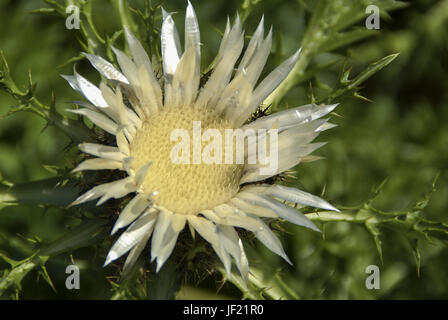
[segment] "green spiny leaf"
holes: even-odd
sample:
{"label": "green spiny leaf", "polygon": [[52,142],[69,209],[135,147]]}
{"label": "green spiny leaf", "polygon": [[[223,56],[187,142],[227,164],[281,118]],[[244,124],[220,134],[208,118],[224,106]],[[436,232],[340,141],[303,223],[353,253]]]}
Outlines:
{"label": "green spiny leaf", "polygon": [[365,225],[367,229],[372,236],[375,243],[376,248],[380,259],[381,264],[383,264],[383,257],[382,246],[381,248],[382,243],[380,239],[380,236],[381,234],[376,224],[368,221],[366,221]]}

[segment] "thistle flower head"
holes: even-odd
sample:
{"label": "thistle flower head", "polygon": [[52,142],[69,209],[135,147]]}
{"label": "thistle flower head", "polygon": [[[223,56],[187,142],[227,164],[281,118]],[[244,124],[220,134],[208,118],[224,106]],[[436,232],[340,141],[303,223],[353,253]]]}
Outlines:
{"label": "thistle flower head", "polygon": [[[275,184],[267,184],[265,180],[294,167],[323,143],[312,143],[320,132],[333,127],[323,117],[334,109],[335,105],[320,106],[307,105],[261,117],[252,122],[248,121],[268,95],[285,79],[299,57],[299,50],[261,81],[259,79],[271,49],[272,29],[265,37],[263,18],[243,53],[244,33],[238,16],[232,27],[228,21],[210,77],[200,88],[200,36],[198,22],[193,8],[189,2],[186,12],[184,49],[182,53],[178,34],[171,15],[164,11],[161,38],[163,77],[159,80],[155,74],[150,59],[142,46],[129,30],[125,29],[126,38],[132,57],[113,47],[121,71],[101,57],[86,54],[92,65],[102,74],[104,81],[97,87],[75,72],[74,76],[64,76],[73,88],[86,97],[89,102],[72,112],[88,117],[93,123],[116,138],[116,145],[82,143],[79,150],[96,157],[83,162],[73,171],[92,170],[120,170],[126,172],[127,177],[96,186],[79,197],[73,204],[94,200],[100,205],[112,198],[120,198],[132,193],[132,198],[122,211],[111,232],[126,228],[107,255],[106,264],[129,252],[125,265],[125,271],[131,267],[150,239],[152,260],[157,260],[158,271],[173,251],[179,234],[188,222],[191,232],[197,231],[213,248],[230,273],[232,257],[243,277],[247,279],[248,265],[242,242],[234,228],[241,228],[251,231],[268,248],[289,262],[280,242],[262,219],[266,217],[287,220],[295,224],[317,230],[316,226],[297,210],[283,203],[284,201],[331,210],[338,210],[318,197],[296,189]],[[258,147],[276,142],[276,148],[269,151],[271,157],[275,152],[279,162],[271,173],[265,170],[269,164],[248,161],[254,154],[250,141],[254,141]],[[228,141],[220,145],[212,145],[218,137],[227,137],[228,132],[238,129],[249,133],[243,141],[244,148],[243,162],[236,161],[236,148]],[[224,159],[227,152],[234,152],[230,162],[210,161],[195,162],[197,147],[201,156],[204,152],[214,160]],[[172,137],[176,129],[191,139],[178,150],[180,136]],[[195,137],[198,122],[201,132],[209,132],[208,139],[203,136],[198,142]],[[179,152],[190,161],[172,161]],[[267,131],[273,129],[278,136],[271,136]]]}

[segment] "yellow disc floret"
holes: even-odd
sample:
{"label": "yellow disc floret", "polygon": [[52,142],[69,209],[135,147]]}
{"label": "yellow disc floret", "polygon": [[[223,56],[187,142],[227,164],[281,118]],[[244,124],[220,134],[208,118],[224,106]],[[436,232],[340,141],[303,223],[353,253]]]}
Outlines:
{"label": "yellow disc floret", "polygon": [[[148,194],[158,192],[154,199],[156,204],[178,214],[197,214],[202,210],[211,209],[230,200],[238,192],[240,179],[244,168],[244,164],[207,164],[202,161],[198,164],[194,164],[193,126],[195,121],[200,121],[202,132],[208,129],[216,129],[220,131],[223,138],[225,129],[232,129],[231,123],[224,118],[206,109],[193,106],[186,106],[174,108],[166,107],[143,122],[142,127],[138,131],[130,146],[131,158],[131,168],[135,171],[149,162],[153,162],[142,185],[144,192]],[[172,132],[177,129],[182,129],[190,135],[190,164],[174,163],[172,157],[172,150],[180,142],[171,140]],[[201,140],[201,152],[208,143]]]}

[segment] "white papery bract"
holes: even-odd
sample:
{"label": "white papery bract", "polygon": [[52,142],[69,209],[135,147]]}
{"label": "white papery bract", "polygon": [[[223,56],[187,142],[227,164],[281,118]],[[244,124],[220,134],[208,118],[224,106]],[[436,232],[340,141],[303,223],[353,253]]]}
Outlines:
{"label": "white papery bract", "polygon": [[[95,157],[81,163],[74,171],[93,170],[121,170],[127,172],[127,177],[96,186],[76,199],[74,205],[97,199],[98,206],[113,198],[120,198],[130,194],[134,195],[121,212],[112,230],[112,235],[121,229],[125,229],[111,249],[106,260],[105,265],[129,252],[123,272],[127,272],[151,240],[151,260],[157,260],[157,272],[173,252],[179,234],[188,223],[191,233],[197,232],[209,242],[229,273],[233,261],[246,281],[249,268],[242,242],[235,228],[250,230],[267,247],[290,263],[279,240],[264,222],[264,218],[279,218],[318,231],[317,227],[299,211],[283,202],[338,211],[334,207],[321,198],[293,188],[262,182],[295,166],[302,161],[311,160],[310,154],[323,143],[311,143],[319,133],[334,126],[322,118],[333,110],[337,105],[316,106],[312,104],[290,109],[259,118],[252,122],[246,123],[263,101],[285,78],[294,66],[300,54],[300,49],[263,79],[259,79],[271,49],[272,28],[265,37],[263,17],[243,54],[244,32],[238,16],[232,27],[228,21],[210,77],[200,89],[200,36],[198,23],[193,7],[188,3],[185,21],[185,37],[183,53],[175,24],[170,14],[164,11],[161,32],[162,79],[157,78],[148,55],[138,40],[125,28],[125,34],[131,57],[112,47],[121,70],[117,70],[112,64],[101,57],[89,54],[84,55],[102,75],[103,80],[98,87],[77,73],[72,76],[64,76],[71,86],[88,100],[80,109],[70,111],[88,118],[97,126],[116,137],[116,145],[110,146],[83,142],[79,147],[81,151]],[[191,131],[192,121],[201,121],[204,128],[214,128],[219,131],[226,129],[278,129],[278,170],[271,175],[261,175],[259,164],[173,164],[168,155],[173,145],[169,135],[174,129],[181,128]]]}

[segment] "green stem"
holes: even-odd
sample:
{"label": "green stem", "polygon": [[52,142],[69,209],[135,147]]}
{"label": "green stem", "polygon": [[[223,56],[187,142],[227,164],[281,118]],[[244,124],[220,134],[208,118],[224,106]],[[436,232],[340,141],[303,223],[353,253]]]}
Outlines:
{"label": "green stem", "polygon": [[121,23],[123,27],[125,26],[135,32],[136,28],[135,24],[130,15],[129,10],[125,1],[121,0],[112,0],[114,6],[119,15]]}
{"label": "green stem", "polygon": [[45,263],[48,259],[48,257],[42,257],[36,255],[34,257],[14,268],[8,273],[4,277],[0,278],[0,298],[7,289],[13,286],[20,286],[21,282],[27,274],[37,266]]}
{"label": "green stem", "polygon": [[309,219],[313,221],[326,222],[347,222],[362,223],[366,220],[355,216],[355,215],[347,213],[341,212],[340,213],[332,211],[319,211],[321,212],[317,212],[305,214],[305,216]]}

